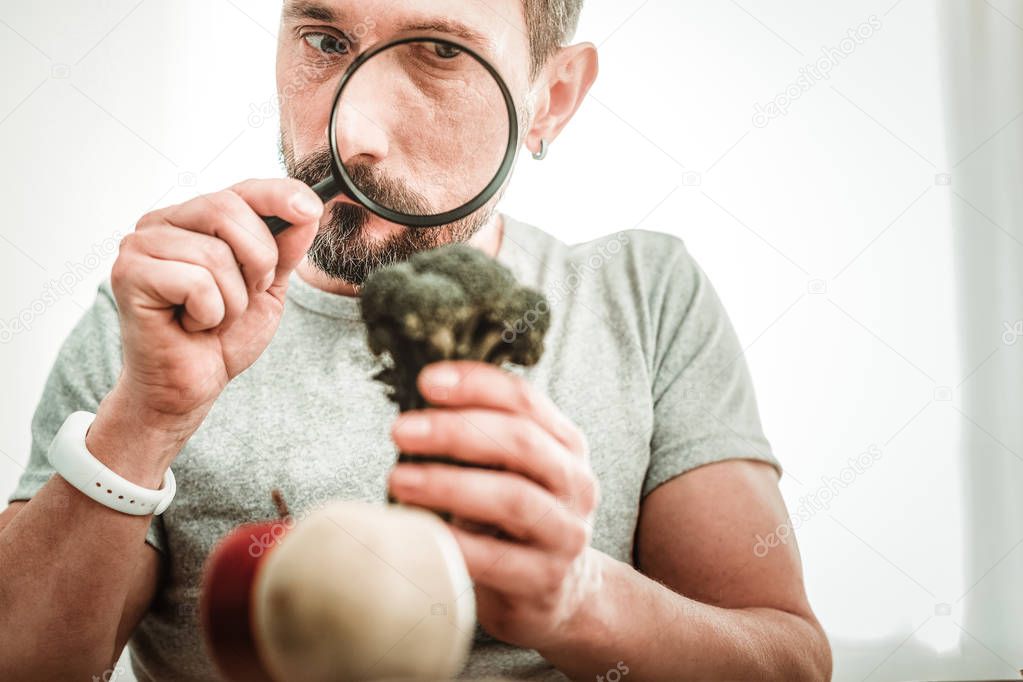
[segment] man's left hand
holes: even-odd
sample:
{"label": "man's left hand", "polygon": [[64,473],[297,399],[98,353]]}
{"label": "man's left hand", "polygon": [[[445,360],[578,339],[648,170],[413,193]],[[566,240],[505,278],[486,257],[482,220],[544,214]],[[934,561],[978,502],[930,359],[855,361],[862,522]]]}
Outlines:
{"label": "man's left hand", "polygon": [[471,532],[456,525],[448,525],[459,543],[475,587],[478,621],[490,634],[506,642],[531,649],[550,645],[601,587],[601,554],[590,548],[592,521],[599,499],[598,481],[590,467],[585,435],[543,394],[522,378],[486,363],[462,361],[431,364],[419,376],[420,393],[435,407],[404,413],[395,423],[391,435],[401,452],[416,455],[438,455],[494,469],[469,468],[442,464],[398,464],[388,479],[392,494],[403,503],[450,513],[457,518],[498,528],[508,539]]}

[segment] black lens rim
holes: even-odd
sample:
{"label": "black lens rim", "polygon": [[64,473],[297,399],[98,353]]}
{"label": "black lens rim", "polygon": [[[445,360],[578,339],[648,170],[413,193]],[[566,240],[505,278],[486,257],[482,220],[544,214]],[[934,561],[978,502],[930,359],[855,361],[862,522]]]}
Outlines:
{"label": "black lens rim", "polygon": [[[334,178],[342,192],[376,215],[390,222],[411,227],[436,227],[458,221],[479,210],[498,192],[510,173],[515,161],[519,139],[517,107],[511,92],[498,70],[486,59],[470,47],[448,39],[433,36],[417,35],[391,41],[360,54],[347,69],[341,79],[333,100],[328,135],[332,156]],[[372,58],[384,51],[415,42],[431,42],[463,51],[480,63],[495,80],[504,98],[510,124],[507,148],[502,162],[493,178],[478,195],[458,208],[438,214],[417,216],[401,213],[376,202],[359,189],[350,176],[341,161],[336,133],[341,98],[352,77]]]}

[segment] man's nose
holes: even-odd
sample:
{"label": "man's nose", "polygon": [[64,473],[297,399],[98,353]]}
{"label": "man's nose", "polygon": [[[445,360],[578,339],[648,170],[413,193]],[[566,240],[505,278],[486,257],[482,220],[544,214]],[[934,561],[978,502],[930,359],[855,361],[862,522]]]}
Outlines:
{"label": "man's nose", "polygon": [[374,98],[370,92],[367,97],[359,97],[359,93],[353,89],[358,86],[354,83],[346,89],[339,102],[336,136],[339,155],[345,167],[362,164],[372,165],[387,157],[389,150],[389,136],[386,130],[387,121],[379,107],[379,98]]}

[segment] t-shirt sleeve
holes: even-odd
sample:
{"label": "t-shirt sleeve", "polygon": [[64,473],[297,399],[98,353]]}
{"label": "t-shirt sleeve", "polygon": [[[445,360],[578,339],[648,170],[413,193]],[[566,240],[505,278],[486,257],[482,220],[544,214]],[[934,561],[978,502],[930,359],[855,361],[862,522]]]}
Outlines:
{"label": "t-shirt sleeve", "polygon": [[[31,422],[31,444],[28,462],[7,502],[30,500],[56,472],[46,458],[49,445],[67,416],[76,411],[96,412],[101,401],[115,385],[121,369],[121,349],[117,308],[108,279],[99,286],[94,304],[85,311],[61,346],[46,381]],[[145,541],[160,551],[166,551],[160,517],[152,517]]]}
{"label": "t-shirt sleeve", "polygon": [[730,320],[708,277],[677,238],[662,235],[657,258],[663,265],[657,274],[659,284],[650,290],[649,319],[653,327],[652,379],[653,421],[650,461],[642,492],[644,497],[666,481],[700,466],[729,459],[751,459],[770,463],[781,475],[781,466],[763,432],[752,381],[741,346]]}

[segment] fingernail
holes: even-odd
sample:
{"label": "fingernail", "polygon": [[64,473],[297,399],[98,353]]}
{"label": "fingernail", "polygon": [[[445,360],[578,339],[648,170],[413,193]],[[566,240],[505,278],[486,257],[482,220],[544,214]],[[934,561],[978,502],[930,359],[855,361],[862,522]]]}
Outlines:
{"label": "fingernail", "polygon": [[424,383],[430,389],[448,389],[453,388],[460,382],[460,377],[456,370],[447,365],[430,366],[425,370]]}
{"label": "fingernail", "polygon": [[315,198],[303,193],[297,195],[292,199],[291,204],[292,209],[301,214],[311,216],[317,215],[320,212],[322,204]]}
{"label": "fingernail", "polygon": [[418,415],[410,415],[399,418],[395,428],[396,432],[409,437],[423,437],[429,434],[430,430],[430,424],[429,419],[424,416]]}

